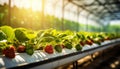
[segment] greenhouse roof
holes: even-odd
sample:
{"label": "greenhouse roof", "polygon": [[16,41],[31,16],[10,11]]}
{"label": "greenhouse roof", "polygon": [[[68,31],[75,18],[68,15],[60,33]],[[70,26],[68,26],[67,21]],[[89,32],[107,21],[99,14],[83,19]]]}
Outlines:
{"label": "greenhouse roof", "polygon": [[92,14],[98,17],[103,20],[107,19],[112,20],[116,20],[120,19],[120,0],[69,0],[70,2],[78,6],[84,10],[88,12],[90,13],[88,14]]}

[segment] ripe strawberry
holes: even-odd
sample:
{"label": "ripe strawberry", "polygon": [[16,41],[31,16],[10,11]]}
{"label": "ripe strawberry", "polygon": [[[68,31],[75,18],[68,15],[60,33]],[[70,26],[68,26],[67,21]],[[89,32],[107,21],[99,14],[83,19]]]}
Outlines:
{"label": "ripe strawberry", "polygon": [[47,54],[52,54],[54,51],[52,45],[47,45],[45,48],[45,52],[49,53]]}
{"label": "ripe strawberry", "polygon": [[65,45],[63,44],[61,44],[62,49],[65,48]]}
{"label": "ripe strawberry", "polygon": [[80,41],[80,45],[84,46],[85,44],[85,42],[84,41]]}
{"label": "ripe strawberry", "polygon": [[17,52],[21,53],[25,52],[26,47],[22,45],[19,45],[17,48]]}
{"label": "ripe strawberry", "polygon": [[104,39],[106,40],[110,40],[110,38],[106,36]]}
{"label": "ripe strawberry", "polygon": [[90,38],[91,42],[95,42],[93,41],[95,40],[91,39]]}
{"label": "ripe strawberry", "polygon": [[10,46],[10,47],[3,50],[3,54],[5,54],[5,56],[12,59],[13,58],[15,58],[15,50],[14,46]]}
{"label": "ripe strawberry", "polygon": [[15,47],[11,45],[10,48],[14,50],[15,52],[16,50],[16,48]]}
{"label": "ripe strawberry", "polygon": [[94,43],[90,40],[86,40],[86,44],[91,45]]}

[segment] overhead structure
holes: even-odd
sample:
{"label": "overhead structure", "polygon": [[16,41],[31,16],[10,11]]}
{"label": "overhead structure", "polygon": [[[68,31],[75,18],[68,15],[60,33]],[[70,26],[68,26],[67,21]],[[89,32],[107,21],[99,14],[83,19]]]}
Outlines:
{"label": "overhead structure", "polygon": [[102,20],[116,20],[120,19],[120,0],[69,0],[70,2],[78,6],[84,10],[90,13],[91,14],[92,14]]}

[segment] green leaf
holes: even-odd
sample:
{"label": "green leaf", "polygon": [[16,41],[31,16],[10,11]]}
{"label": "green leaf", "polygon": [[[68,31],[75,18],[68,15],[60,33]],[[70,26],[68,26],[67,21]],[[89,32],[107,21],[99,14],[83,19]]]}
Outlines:
{"label": "green leaf", "polygon": [[50,42],[54,40],[55,40],[55,38],[50,36],[48,37],[42,37],[41,40],[40,38],[41,42]]}
{"label": "green leaf", "polygon": [[6,35],[7,37],[8,42],[9,41],[13,41],[13,40],[15,37],[14,31],[13,28],[12,28],[9,26],[3,26],[1,27],[0,28]]}
{"label": "green leaf", "polygon": [[28,31],[27,30],[26,35],[29,39],[32,39],[36,37],[37,35],[37,33],[33,31]]}
{"label": "green leaf", "polygon": [[7,38],[6,34],[2,31],[0,29],[0,41],[7,39]]}
{"label": "green leaf", "polygon": [[17,29],[13,32],[15,32],[15,36],[18,41],[23,42],[30,40],[29,39],[24,32],[25,31],[19,30],[21,29]]}

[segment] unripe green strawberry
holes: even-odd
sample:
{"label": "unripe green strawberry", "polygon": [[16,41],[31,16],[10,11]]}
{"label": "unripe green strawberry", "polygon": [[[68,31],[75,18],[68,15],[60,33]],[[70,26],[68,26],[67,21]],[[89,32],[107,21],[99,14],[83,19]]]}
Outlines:
{"label": "unripe green strawberry", "polygon": [[26,49],[26,53],[29,55],[32,55],[34,52],[34,50],[32,49]]}
{"label": "unripe green strawberry", "polygon": [[82,46],[79,45],[81,44],[77,44],[75,47],[77,51],[78,51],[82,50]]}
{"label": "unripe green strawberry", "polygon": [[69,42],[65,43],[65,47],[68,49],[72,49],[72,43],[67,43]]}
{"label": "unripe green strawberry", "polygon": [[94,40],[94,44],[95,43],[100,45],[101,43],[100,39],[99,38],[95,38]]}
{"label": "unripe green strawberry", "polygon": [[62,53],[62,47],[60,45],[56,45],[55,48],[56,51],[60,53],[61,51]]}

